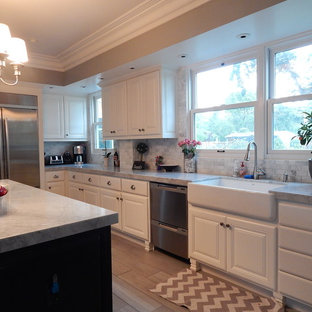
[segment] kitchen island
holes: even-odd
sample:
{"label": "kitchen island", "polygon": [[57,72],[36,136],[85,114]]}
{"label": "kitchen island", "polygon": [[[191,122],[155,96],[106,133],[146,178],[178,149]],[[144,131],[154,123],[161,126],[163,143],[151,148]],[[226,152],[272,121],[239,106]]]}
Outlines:
{"label": "kitchen island", "polygon": [[108,210],[8,180],[0,180],[0,185],[5,185],[9,191],[5,196],[0,198],[0,290],[1,306],[4,311],[94,311],[112,311],[111,253],[110,230],[110,225],[118,221],[118,214]]}

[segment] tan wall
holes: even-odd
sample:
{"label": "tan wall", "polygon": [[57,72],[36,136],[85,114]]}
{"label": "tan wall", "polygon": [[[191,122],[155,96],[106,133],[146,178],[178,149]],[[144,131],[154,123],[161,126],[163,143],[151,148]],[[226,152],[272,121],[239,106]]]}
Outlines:
{"label": "tan wall", "polygon": [[47,84],[66,85],[78,81],[121,65],[150,54],[177,43],[195,36],[266,8],[286,0],[212,0],[170,21],[128,41],[81,64],[63,73],[38,69],[24,68],[22,80]]}

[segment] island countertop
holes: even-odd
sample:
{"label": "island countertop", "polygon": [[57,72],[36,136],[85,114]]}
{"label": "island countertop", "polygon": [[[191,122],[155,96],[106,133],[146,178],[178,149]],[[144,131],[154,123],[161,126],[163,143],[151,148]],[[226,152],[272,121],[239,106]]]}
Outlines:
{"label": "island countertop", "polygon": [[118,214],[112,211],[42,190],[9,180],[0,180],[0,185],[6,186],[9,190],[7,194],[0,198],[0,253],[9,251],[21,248],[88,231],[101,228],[118,222]]}

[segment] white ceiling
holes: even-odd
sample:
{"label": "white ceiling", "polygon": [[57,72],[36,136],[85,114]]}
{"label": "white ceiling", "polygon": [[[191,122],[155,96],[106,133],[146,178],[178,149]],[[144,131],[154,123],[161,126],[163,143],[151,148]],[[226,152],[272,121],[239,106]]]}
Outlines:
{"label": "white ceiling", "polygon": [[[54,87],[51,89],[47,85],[45,90],[49,92],[65,92],[81,94],[87,94],[101,90],[97,85],[101,76],[106,80],[131,73],[130,67],[136,67],[131,71],[139,70],[147,66],[162,65],[176,69],[183,66],[188,66],[209,59],[214,58],[258,45],[270,42],[298,34],[308,34],[312,36],[312,20],[311,16],[312,8],[312,0],[288,0],[279,4],[210,31],[160,51],[100,74],[75,83],[66,87]],[[245,39],[238,39],[237,35],[242,33],[250,33],[250,36]],[[178,56],[182,54],[186,54],[187,58],[182,59]]]}

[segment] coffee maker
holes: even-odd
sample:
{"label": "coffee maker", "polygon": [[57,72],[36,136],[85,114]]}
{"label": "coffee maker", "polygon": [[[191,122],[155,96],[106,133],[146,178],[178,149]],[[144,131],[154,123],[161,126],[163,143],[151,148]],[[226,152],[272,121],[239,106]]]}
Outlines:
{"label": "coffee maker", "polygon": [[78,145],[73,147],[74,161],[75,164],[78,165],[83,165],[81,164],[86,163],[86,150],[85,146],[81,145]]}

